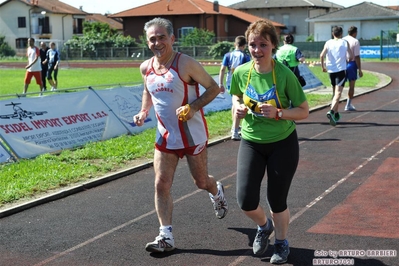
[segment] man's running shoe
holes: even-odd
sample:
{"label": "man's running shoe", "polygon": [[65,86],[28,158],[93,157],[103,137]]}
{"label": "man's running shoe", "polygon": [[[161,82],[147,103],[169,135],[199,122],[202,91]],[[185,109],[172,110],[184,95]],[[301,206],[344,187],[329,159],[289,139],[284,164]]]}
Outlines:
{"label": "man's running shoe", "polygon": [[351,104],[345,106],[345,111],[356,111],[356,108]]}
{"label": "man's running shoe", "polygon": [[269,238],[272,233],[274,229],[274,227],[271,220],[269,218],[267,222],[269,224],[270,228],[269,230],[258,230],[253,243],[253,253],[256,255],[261,255],[265,253],[268,247],[269,243]]}
{"label": "man's running shoe", "polygon": [[171,238],[161,234],[157,236],[154,241],[146,244],[146,251],[151,252],[155,252],[159,253],[162,252],[166,252],[171,251],[175,249],[173,236],[172,238]]}
{"label": "man's running shoe", "polygon": [[241,140],[241,137],[238,131],[232,131],[231,139],[234,140]]}
{"label": "man's running shoe", "polygon": [[329,111],[328,111],[326,115],[327,117],[330,121],[330,125],[332,126],[336,126],[337,120],[336,122],[335,115],[331,110]]}
{"label": "man's running shoe", "polygon": [[337,122],[341,119],[341,114],[338,112],[337,111],[334,115],[336,123]]}
{"label": "man's running shoe", "polygon": [[289,246],[287,243],[286,245],[282,244],[274,244],[274,252],[270,260],[270,263],[275,264],[281,264],[287,262],[288,256],[290,252]]}
{"label": "man's running shoe", "polygon": [[213,204],[214,210],[217,218],[220,219],[224,218],[227,214],[228,210],[228,205],[227,201],[224,196],[224,188],[221,182],[218,181],[216,182],[218,191],[219,198],[218,200],[214,200],[214,198],[212,194],[210,192],[209,195],[211,200]]}

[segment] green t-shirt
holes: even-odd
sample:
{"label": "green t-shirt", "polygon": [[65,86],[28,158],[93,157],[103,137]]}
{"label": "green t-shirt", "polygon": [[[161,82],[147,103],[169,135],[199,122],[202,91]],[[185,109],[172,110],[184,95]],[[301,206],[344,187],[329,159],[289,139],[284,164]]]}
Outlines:
{"label": "green t-shirt", "polygon": [[[241,134],[243,139],[257,143],[273,143],[287,138],[296,128],[294,120],[277,120],[255,115],[253,112],[249,111],[242,122]],[[276,89],[281,105],[280,109],[286,109],[298,106],[306,101],[306,97],[301,86],[293,72],[280,63],[274,60],[275,64],[274,68],[276,80]],[[233,74],[231,83],[230,94],[242,97],[246,90],[248,77],[253,61],[251,61],[237,68]],[[256,91],[260,95],[265,93],[273,87],[273,72],[265,74],[260,74],[253,68],[251,72],[250,80],[250,84]]]}

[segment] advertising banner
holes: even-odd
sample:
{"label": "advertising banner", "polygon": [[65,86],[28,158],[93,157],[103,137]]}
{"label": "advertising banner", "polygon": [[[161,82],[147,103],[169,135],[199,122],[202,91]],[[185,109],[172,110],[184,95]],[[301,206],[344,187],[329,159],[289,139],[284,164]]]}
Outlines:
{"label": "advertising banner", "polygon": [[3,163],[9,162],[10,161],[12,157],[9,153],[5,148],[1,142],[0,143],[0,164]]}
{"label": "advertising banner", "polygon": [[153,108],[150,109],[149,115],[145,121],[144,125],[140,127],[136,126],[133,120],[133,116],[137,114],[141,110],[142,100],[143,84],[135,86],[129,87],[122,87],[103,90],[97,90],[95,91],[103,100],[110,108],[131,133],[137,133],[149,128],[153,128],[157,125],[155,113]]}
{"label": "advertising banner", "polygon": [[13,99],[0,101],[0,135],[12,149],[19,158],[30,158],[41,154],[55,152],[65,149],[77,147],[90,142],[104,140],[129,133],[127,129],[97,95],[92,90],[84,91],[71,93],[55,94],[39,97]]}
{"label": "advertising banner", "polygon": [[[363,58],[380,58],[381,56],[381,50],[380,46],[361,46],[360,49],[360,57]],[[399,56],[399,50],[397,47],[393,46],[383,46],[382,49],[382,57],[385,58],[398,58]]]}

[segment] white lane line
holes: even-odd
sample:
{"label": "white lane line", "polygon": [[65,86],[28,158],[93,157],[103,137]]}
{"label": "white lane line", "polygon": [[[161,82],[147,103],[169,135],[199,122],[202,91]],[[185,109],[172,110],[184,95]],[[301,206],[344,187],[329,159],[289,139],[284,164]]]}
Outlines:
{"label": "white lane line", "polygon": [[[369,162],[373,160],[377,155],[381,154],[384,150],[390,146],[395,142],[399,140],[399,136],[373,155],[365,160],[364,162],[352,171],[347,175],[338,181],[319,196],[317,197],[298,212],[290,218],[290,223],[291,223],[298,218],[309,209],[331,192],[342,183],[359,170],[365,166]],[[241,265],[243,261],[247,258],[247,256],[252,254],[252,250],[247,250],[243,255],[239,256],[236,260],[228,265],[231,266]],[[331,128],[313,136],[308,139],[314,139],[336,128],[334,127]],[[380,109],[380,108],[393,103],[399,100],[399,99],[395,99],[373,110],[374,111]],[[370,111],[361,114],[348,121],[353,121],[372,112]],[[305,141],[298,142],[300,145],[308,141]]]}
{"label": "white lane line", "polygon": [[[142,215],[138,217],[120,225],[109,230],[83,242],[77,245],[66,250],[46,259],[46,260],[40,262],[34,265],[35,266],[42,266],[57,259],[66,255],[91,243],[114,232],[140,220],[156,213],[155,209]],[[204,191],[200,189],[198,189],[190,193],[185,195],[181,197],[174,201],[174,205],[175,204],[198,193]],[[228,175],[219,180],[222,181],[232,177],[236,175],[236,172],[233,173]]]}
{"label": "white lane line", "polygon": [[[371,161],[386,150],[389,147],[396,142],[399,141],[399,137],[398,135],[395,139],[390,142],[385,146],[374,154],[368,158],[366,158],[364,162],[357,167],[352,171],[351,171],[344,177],[339,180],[329,188],[323,192],[320,196],[317,197],[303,208],[295,214],[296,215],[291,216],[289,223],[291,224],[292,222],[298,218],[318,202],[328,195],[330,193],[341,184],[347,180],[347,179],[365,166]],[[236,260],[229,264],[229,266],[232,266],[239,265],[246,259],[249,254],[253,254],[251,250],[249,250],[237,258]]]}
{"label": "white lane line", "polygon": [[[82,243],[64,251],[53,256],[45,260],[34,265],[35,266],[40,266],[45,265],[50,262],[65,255],[89,244],[120,229],[140,220],[150,215],[155,214],[155,209],[136,218],[118,226],[110,230],[96,236]],[[307,210],[319,201],[328,194],[340,184],[343,182],[365,165],[376,156],[372,156],[361,165],[356,168],[353,172],[351,172],[345,177],[340,180],[335,184],[297,213],[290,218],[290,223],[296,219],[300,216]],[[173,202],[175,203],[179,202],[198,193],[203,191],[199,189],[182,197]],[[231,266],[236,265],[245,259],[245,256],[239,256],[233,263],[229,264]],[[391,142],[378,152],[375,154],[380,154],[388,147],[398,140],[399,135],[395,140]],[[318,134],[311,138],[312,139],[316,137],[326,133],[334,129],[335,128],[330,129]],[[236,172],[235,172],[221,179],[222,181],[236,175]],[[380,108],[384,106],[397,101],[398,99],[379,107]],[[367,114],[368,113],[364,113],[356,118],[358,118]],[[301,144],[307,141],[301,141],[300,144]],[[250,251],[243,254],[250,253]]]}

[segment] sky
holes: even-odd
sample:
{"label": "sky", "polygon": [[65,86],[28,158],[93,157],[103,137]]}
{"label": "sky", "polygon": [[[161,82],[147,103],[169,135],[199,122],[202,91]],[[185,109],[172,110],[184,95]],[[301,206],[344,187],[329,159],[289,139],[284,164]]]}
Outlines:
{"label": "sky", "polygon": [[[91,13],[99,13],[103,14],[108,13],[116,13],[153,2],[156,0],[136,0],[132,1],[120,0],[111,0],[113,1],[105,0],[63,0],[61,1],[77,8],[82,6],[84,11]],[[328,1],[342,6],[347,7],[355,5],[366,1],[375,3],[379,5],[386,6],[399,6],[399,0],[378,0],[374,1],[366,0],[330,0]],[[218,0],[219,4],[224,6],[228,6],[243,0]],[[4,0],[0,0],[1,3]],[[208,1],[213,2],[212,0]]]}

